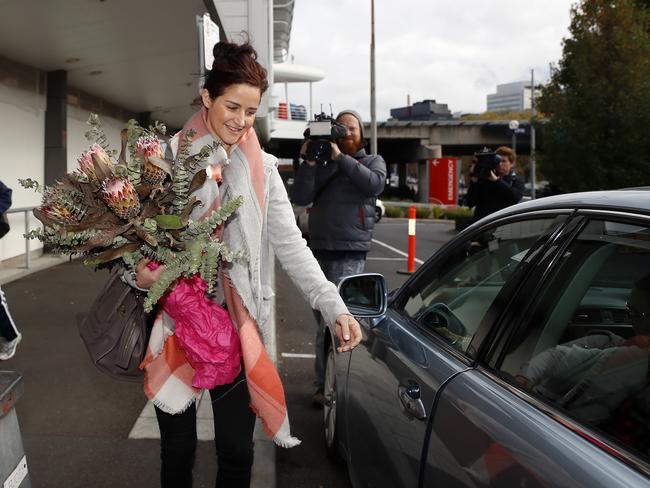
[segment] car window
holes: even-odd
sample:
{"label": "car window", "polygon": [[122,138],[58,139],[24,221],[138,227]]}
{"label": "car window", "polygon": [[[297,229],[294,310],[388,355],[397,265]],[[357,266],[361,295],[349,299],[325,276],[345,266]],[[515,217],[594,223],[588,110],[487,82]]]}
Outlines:
{"label": "car window", "polygon": [[543,286],[539,300],[527,314],[526,324],[516,332],[506,350],[499,371],[505,378],[543,400],[564,411],[575,420],[596,428],[646,457],[650,458],[650,389],[648,385],[648,374],[650,343],[650,232],[647,226],[592,220],[583,230],[562,256],[547,284]]}
{"label": "car window", "polygon": [[402,301],[401,311],[427,329],[437,334],[460,351],[465,353],[484,316],[507,281],[526,257],[534,243],[543,235],[547,234],[563,221],[564,217],[548,217],[512,222],[491,228],[458,243],[450,253],[441,260],[440,265],[427,269],[409,286],[407,298]]}

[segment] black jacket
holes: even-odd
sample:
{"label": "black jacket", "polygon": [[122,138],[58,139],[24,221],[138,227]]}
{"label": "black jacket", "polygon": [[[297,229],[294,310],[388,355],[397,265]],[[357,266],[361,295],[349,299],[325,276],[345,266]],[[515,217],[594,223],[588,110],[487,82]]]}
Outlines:
{"label": "black jacket", "polygon": [[324,166],[319,165],[311,166],[305,163],[301,164],[296,173],[292,190],[292,202],[298,205],[313,204],[309,217],[309,229],[310,245],[311,249],[343,251],[369,251],[371,238],[375,223],[375,207],[376,197],[383,191],[386,177],[386,164],[380,155],[368,155],[362,148],[353,157],[345,154]]}
{"label": "black jacket", "polygon": [[0,182],[0,214],[5,213],[11,207],[12,203],[12,190],[5,185],[1,180]]}
{"label": "black jacket", "polygon": [[465,203],[467,207],[475,207],[473,220],[477,221],[486,216],[497,211],[519,202],[523,196],[524,186],[523,180],[514,173],[510,173],[493,182],[488,180],[480,180],[476,182],[471,182],[466,196]]}

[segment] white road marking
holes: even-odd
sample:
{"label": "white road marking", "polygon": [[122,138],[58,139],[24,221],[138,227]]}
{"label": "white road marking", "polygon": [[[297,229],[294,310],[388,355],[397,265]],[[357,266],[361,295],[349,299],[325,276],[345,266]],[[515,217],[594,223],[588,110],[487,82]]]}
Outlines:
{"label": "white road marking", "polygon": [[[152,402],[147,402],[143,410],[131,430],[128,437],[131,439],[160,439],[160,434],[159,429],[154,408]],[[196,424],[198,440],[214,440],[214,424],[210,396],[208,391],[204,391],[198,403],[197,410],[197,420]]]}
{"label": "white road marking", "polygon": [[[380,245],[385,247],[394,252],[402,256],[407,257],[408,257],[408,254],[392,246],[381,241],[377,240],[373,238],[372,242]],[[415,258],[415,262],[419,264],[423,264],[424,263],[421,259]]]}
{"label": "white road marking", "polygon": [[406,258],[401,258],[403,257],[398,258],[378,257],[367,257],[366,260],[386,261],[405,261],[408,259]]}
{"label": "white road marking", "polygon": [[290,358],[309,359],[313,359],[316,357],[315,354],[301,353],[283,353],[285,352],[281,353],[281,356],[285,358]]}
{"label": "white road marking", "polygon": [[[197,408],[196,419],[197,438],[201,441],[210,441],[214,440],[215,434],[213,414],[210,395],[208,391],[204,390],[198,402]],[[131,439],[160,439],[160,434],[159,429],[154,408],[152,402],[147,402],[143,410],[133,426],[128,438]],[[260,440],[269,441],[264,433],[259,419],[257,419],[253,439],[256,441]],[[260,446],[260,442],[256,442],[256,449]]]}

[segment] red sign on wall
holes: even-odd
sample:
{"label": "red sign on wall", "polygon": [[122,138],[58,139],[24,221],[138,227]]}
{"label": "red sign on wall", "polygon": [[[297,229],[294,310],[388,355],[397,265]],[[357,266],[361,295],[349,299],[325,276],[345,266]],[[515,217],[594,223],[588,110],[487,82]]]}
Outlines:
{"label": "red sign on wall", "polygon": [[457,202],[457,171],[458,159],[454,158],[434,158],[429,160],[429,203],[449,205],[455,205]]}

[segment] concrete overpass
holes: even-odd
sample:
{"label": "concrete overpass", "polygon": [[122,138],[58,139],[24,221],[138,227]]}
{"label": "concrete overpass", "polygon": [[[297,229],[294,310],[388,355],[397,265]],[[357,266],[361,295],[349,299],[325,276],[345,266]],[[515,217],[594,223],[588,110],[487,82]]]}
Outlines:
{"label": "concrete overpass", "polygon": [[[441,121],[403,121],[391,120],[377,124],[378,141],[378,151],[384,158],[389,166],[389,171],[396,170],[401,184],[406,181],[406,176],[416,168],[419,185],[419,200],[428,201],[428,171],[427,160],[436,157],[456,157],[462,160],[464,170],[468,166],[474,153],[485,147],[493,149],[503,145],[513,146],[513,132],[508,128],[509,120],[469,120],[456,119]],[[527,165],[530,152],[530,124],[528,120],[519,120],[519,127],[516,139],[516,150],[519,155],[519,162]],[[366,124],[366,134],[370,134],[370,125]]]}
{"label": "concrete overpass", "polygon": [[[468,156],[485,146],[495,148],[502,145],[512,145],[512,132],[508,129],[509,120],[462,120],[457,119],[445,121],[400,121],[392,120],[378,123],[377,127],[379,150],[380,154],[396,163],[409,162],[432,157],[451,156]],[[519,130],[516,141],[519,152],[530,150],[530,125],[528,120],[519,120]],[[369,133],[369,124],[366,124],[367,133]]]}
{"label": "concrete overpass", "polygon": [[[512,132],[508,128],[509,120],[470,120],[454,119],[442,121],[403,121],[391,120],[378,123],[378,151],[385,159],[389,167],[389,173],[397,172],[401,186],[405,185],[407,175],[413,175],[418,178],[419,186],[418,194],[421,201],[428,201],[428,184],[427,160],[436,157],[456,157],[462,159],[462,166],[465,170],[470,162],[473,154],[485,147],[493,149],[504,145],[513,146]],[[297,161],[303,131],[307,122],[301,122],[292,136],[272,137],[267,146],[272,153],[283,159]],[[520,166],[527,167],[530,151],[530,124],[528,120],[519,120],[519,129],[516,138],[516,149]],[[370,133],[370,124],[366,122],[364,132],[367,137]],[[288,178],[292,168],[283,168]],[[538,149],[541,144],[538,131],[537,144]]]}

